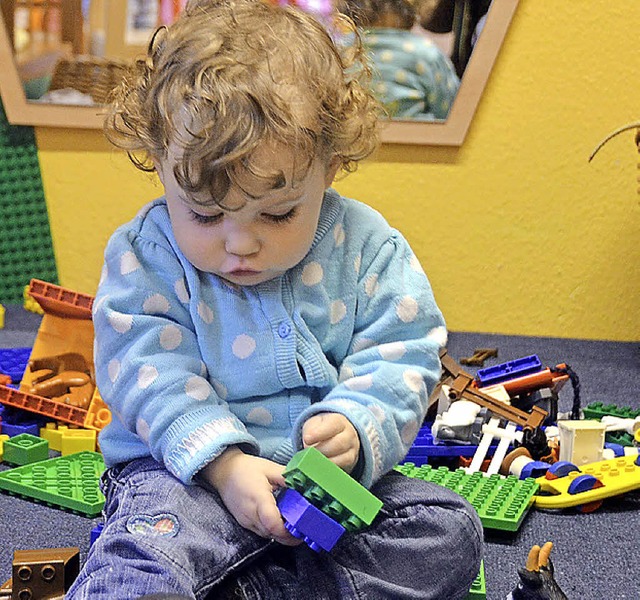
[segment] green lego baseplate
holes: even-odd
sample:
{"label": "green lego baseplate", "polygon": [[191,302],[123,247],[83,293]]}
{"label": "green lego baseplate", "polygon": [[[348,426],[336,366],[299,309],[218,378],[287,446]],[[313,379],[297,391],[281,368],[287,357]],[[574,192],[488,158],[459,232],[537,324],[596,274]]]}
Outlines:
{"label": "green lego baseplate", "polygon": [[57,272],[34,131],[31,127],[10,125],[0,101],[0,289],[0,302],[22,304],[24,288],[33,277],[57,283]]}
{"label": "green lego baseplate", "polygon": [[341,525],[348,531],[355,531],[362,528],[366,525],[370,525],[382,506],[382,502],[343,470],[332,462],[315,448],[310,447],[295,454],[285,468],[284,476],[288,487],[295,490]]}
{"label": "green lego baseplate", "polygon": [[468,594],[464,600],[486,600],[486,584],[484,566],[484,561],[481,562],[480,570],[470,589]]}
{"label": "green lego baseplate", "polygon": [[4,443],[4,453],[3,460],[8,463],[16,465],[26,465],[49,459],[49,444],[47,440],[27,433],[23,433],[12,437]]}
{"label": "green lego baseplate", "polygon": [[50,459],[0,472],[0,490],[16,495],[42,502],[50,506],[55,506],[91,517],[99,515],[104,505],[104,497],[99,488],[99,478],[105,467],[102,455],[96,452],[84,451],[77,453]]}
{"label": "green lego baseplate", "polygon": [[503,477],[497,474],[488,476],[479,471],[468,475],[462,468],[452,471],[445,467],[434,468],[427,464],[418,467],[414,464],[409,462],[394,468],[407,476],[421,479],[441,485],[448,488],[462,496],[471,503],[476,510],[485,528],[509,531],[517,531],[532,504],[539,485],[533,478],[521,480],[514,476]]}

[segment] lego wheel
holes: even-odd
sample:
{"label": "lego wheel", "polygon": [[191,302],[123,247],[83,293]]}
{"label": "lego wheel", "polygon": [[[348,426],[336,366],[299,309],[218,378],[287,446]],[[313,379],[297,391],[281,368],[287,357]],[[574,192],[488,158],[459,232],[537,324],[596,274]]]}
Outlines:
{"label": "lego wheel", "polygon": [[577,466],[572,463],[568,461],[558,461],[550,466],[545,476],[548,479],[554,479],[563,477],[567,476],[570,472],[580,472],[580,470]]}
{"label": "lego wheel", "polygon": [[[602,482],[592,475],[583,474],[576,477],[571,483],[568,488],[568,493],[574,495],[598,488],[603,486]],[[599,509],[603,502],[602,500],[599,500],[576,506],[576,510],[583,513],[589,513]]]}

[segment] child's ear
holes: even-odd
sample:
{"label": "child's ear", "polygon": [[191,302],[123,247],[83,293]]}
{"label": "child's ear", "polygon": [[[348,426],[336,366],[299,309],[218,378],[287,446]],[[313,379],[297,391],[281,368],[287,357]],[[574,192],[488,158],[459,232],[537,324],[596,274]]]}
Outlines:
{"label": "child's ear", "polygon": [[335,155],[328,163],[325,175],[325,187],[329,188],[332,184],[336,176],[338,171],[342,165],[341,160]]}

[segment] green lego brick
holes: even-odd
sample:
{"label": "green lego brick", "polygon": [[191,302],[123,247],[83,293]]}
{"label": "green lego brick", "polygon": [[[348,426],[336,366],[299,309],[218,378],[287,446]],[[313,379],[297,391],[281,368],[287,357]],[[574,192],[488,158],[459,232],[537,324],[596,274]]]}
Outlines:
{"label": "green lego brick", "polygon": [[627,446],[631,447],[634,446],[634,437],[630,434],[625,431],[612,431],[610,432],[606,432],[605,438],[605,442],[608,443],[618,444],[622,446]]}
{"label": "green lego brick", "polygon": [[0,101],[0,298],[0,302],[22,304],[24,288],[33,277],[51,282],[57,282],[57,273],[34,132],[32,127],[13,126],[8,123],[4,109]]}
{"label": "green lego brick", "polygon": [[627,418],[634,419],[640,415],[640,409],[633,409],[629,407],[619,407],[613,404],[608,404],[606,405],[601,402],[594,402],[596,403],[591,403],[583,409],[584,414],[586,419],[595,419],[600,420],[604,416],[613,416],[621,418]]}
{"label": "green lego brick", "polygon": [[486,585],[484,567],[484,561],[481,562],[480,570],[470,589],[468,594],[465,598],[465,600],[486,600]]}
{"label": "green lego brick", "polygon": [[539,486],[532,477],[521,481],[514,476],[502,477],[498,474],[487,476],[480,472],[468,474],[462,469],[451,471],[445,467],[434,469],[429,465],[416,466],[412,463],[406,463],[395,468],[406,476],[422,479],[444,486],[459,494],[472,504],[476,510],[485,528],[509,531],[517,531],[533,502],[535,494]]}
{"label": "green lego brick", "polygon": [[316,449],[310,447],[295,454],[287,465],[284,474],[287,485],[301,494],[308,500],[340,524],[348,531],[354,531],[372,523],[383,503],[343,470],[332,462]]}
{"label": "green lego brick", "polygon": [[47,440],[30,434],[24,433],[11,438],[4,443],[4,461],[16,465],[25,465],[47,460],[49,457],[49,445]]}
{"label": "green lego brick", "polygon": [[63,456],[0,472],[0,489],[18,495],[70,510],[91,517],[99,515],[104,505],[104,497],[98,487],[99,478],[105,467],[102,455],[96,452],[84,451],[66,456]]}

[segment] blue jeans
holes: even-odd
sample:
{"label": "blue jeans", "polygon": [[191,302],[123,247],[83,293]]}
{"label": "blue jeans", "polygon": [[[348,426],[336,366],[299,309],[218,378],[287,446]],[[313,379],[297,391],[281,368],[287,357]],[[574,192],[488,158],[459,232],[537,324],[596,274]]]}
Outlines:
{"label": "blue jeans", "polygon": [[476,512],[463,498],[443,487],[392,472],[385,476],[370,490],[385,504],[371,526],[357,533],[345,533],[330,553],[317,554],[304,544],[295,548],[286,547],[262,538],[240,526],[225,508],[216,492],[199,486],[185,486],[152,459],[145,458],[108,470],[103,477],[103,491],[106,497],[104,530],[92,546],[82,571],[66,596],[67,600],[102,600],[135,599],[148,594],[174,594],[201,600],[218,597],[218,590],[230,580],[251,600],[279,600],[295,598],[308,600],[363,599],[422,599],[453,600],[464,597],[478,571],[482,553],[482,527]]}

